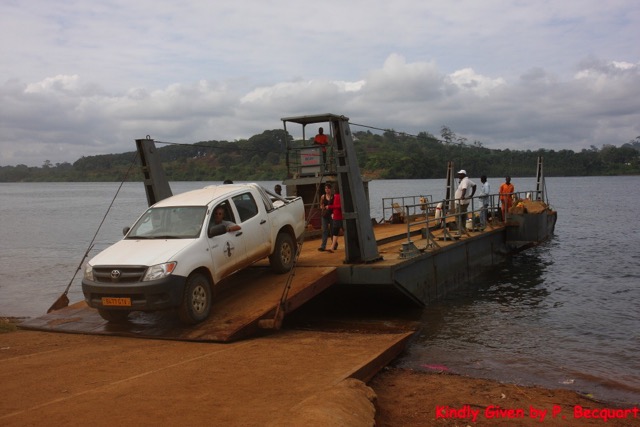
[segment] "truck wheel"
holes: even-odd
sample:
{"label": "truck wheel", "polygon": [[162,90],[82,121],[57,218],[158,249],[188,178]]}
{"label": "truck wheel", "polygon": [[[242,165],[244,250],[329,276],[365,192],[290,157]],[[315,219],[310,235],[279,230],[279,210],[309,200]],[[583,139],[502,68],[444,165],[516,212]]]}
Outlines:
{"label": "truck wheel", "polygon": [[271,268],[278,273],[285,273],[291,270],[293,266],[295,255],[297,249],[294,241],[291,235],[287,233],[280,233],[277,237],[274,253],[269,256]]}
{"label": "truck wheel", "polygon": [[129,313],[128,311],[118,310],[102,309],[98,309],[99,315],[105,320],[112,323],[122,323],[126,321],[128,317]]}
{"label": "truck wheel", "polygon": [[210,281],[206,276],[200,273],[194,273],[188,278],[186,283],[182,302],[178,309],[178,315],[181,321],[186,324],[196,324],[203,321],[208,318],[211,310],[212,298],[212,290]]}

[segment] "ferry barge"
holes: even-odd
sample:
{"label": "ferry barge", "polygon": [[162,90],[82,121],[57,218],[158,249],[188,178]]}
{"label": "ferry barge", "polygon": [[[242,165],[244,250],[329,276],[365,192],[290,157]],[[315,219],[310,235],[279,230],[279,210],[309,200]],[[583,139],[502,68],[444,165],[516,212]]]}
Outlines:
{"label": "ferry barge", "polygon": [[[339,187],[342,203],[345,248],[341,266],[335,258],[325,264],[337,266],[337,286],[357,286],[364,292],[373,287],[397,293],[422,306],[438,300],[478,275],[487,268],[500,263],[509,254],[538,244],[552,237],[558,213],[549,207],[546,197],[542,158],[538,158],[536,187],[530,191],[515,193],[516,207],[506,214],[506,218],[499,218],[498,195],[491,195],[489,208],[491,220],[483,230],[478,227],[477,218],[482,207],[478,197],[472,198],[468,214],[469,220],[463,227],[459,236],[451,231],[456,221],[455,210],[454,164],[449,161],[444,199],[438,200],[431,196],[410,195],[384,199],[382,209],[385,220],[380,224],[371,219],[368,193],[368,183],[360,174],[348,117],[332,114],[282,118],[286,132],[294,125],[302,126],[302,141],[289,142],[287,149],[288,178],[284,180],[288,195],[301,196],[305,201],[310,222],[316,224],[319,213],[317,195],[326,182]],[[329,129],[328,166],[323,168],[320,147],[312,145],[306,131],[309,125]],[[301,265],[307,262],[318,263],[317,257],[301,257]]]}
{"label": "ferry barge", "polygon": [[[288,176],[283,182],[289,197],[303,197],[308,222],[306,240],[300,242],[295,267],[287,277],[272,274],[261,261],[237,273],[217,287],[222,290],[214,298],[211,317],[196,326],[184,327],[172,317],[140,312],[121,324],[108,324],[82,302],[24,323],[23,328],[69,332],[106,334],[202,341],[234,341],[254,335],[264,328],[279,329],[284,317],[329,288],[342,288],[364,295],[375,292],[394,296],[420,308],[446,296],[489,268],[500,263],[510,254],[541,243],[553,235],[557,214],[546,201],[542,158],[538,160],[536,188],[514,195],[519,201],[505,218],[497,218],[497,195],[491,195],[490,212],[494,214],[485,229],[479,228],[475,220],[481,209],[478,197],[471,200],[468,223],[453,233],[451,229],[456,220],[454,192],[455,188],[453,162],[448,165],[446,197],[440,201],[430,196],[405,196],[383,200],[384,221],[378,223],[371,218],[367,182],[360,174],[348,118],[334,113],[282,118],[285,133],[293,126],[302,126],[302,140],[288,140],[286,149]],[[344,224],[344,247],[330,253],[318,253],[319,191],[326,182],[338,186],[341,195]],[[148,202],[150,206],[172,194],[156,152],[153,139],[136,139]],[[311,125],[328,129],[327,164],[323,164],[321,147],[313,145],[305,131]]]}

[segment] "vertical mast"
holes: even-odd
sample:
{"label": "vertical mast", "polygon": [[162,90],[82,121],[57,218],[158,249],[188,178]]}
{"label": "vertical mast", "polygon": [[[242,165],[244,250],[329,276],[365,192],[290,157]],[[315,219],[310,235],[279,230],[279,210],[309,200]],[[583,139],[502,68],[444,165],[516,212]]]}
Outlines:
{"label": "vertical mast", "polygon": [[537,160],[536,177],[536,198],[546,203],[547,202],[545,196],[546,196],[545,191],[545,181],[543,171],[543,157],[539,156]]}
{"label": "vertical mast", "polygon": [[364,187],[360,173],[352,137],[347,117],[342,116],[332,116],[330,120],[333,134],[335,139],[335,159],[338,185],[339,185],[344,222],[346,263],[367,262],[372,262],[381,258],[379,254],[371,220],[368,201],[365,194]]}
{"label": "vertical mast", "polygon": [[146,139],[136,139],[136,145],[141,162],[141,167],[143,175],[145,190],[147,197],[149,207],[164,199],[172,196],[172,191],[163,169],[153,140],[148,135]]}

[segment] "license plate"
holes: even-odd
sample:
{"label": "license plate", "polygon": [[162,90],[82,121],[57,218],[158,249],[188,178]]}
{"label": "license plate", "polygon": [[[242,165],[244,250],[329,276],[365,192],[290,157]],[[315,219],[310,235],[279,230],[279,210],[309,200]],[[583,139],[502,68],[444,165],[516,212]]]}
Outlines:
{"label": "license plate", "polygon": [[131,298],[127,298],[119,297],[120,298],[112,297],[102,297],[102,305],[105,306],[127,306],[125,307],[131,306]]}

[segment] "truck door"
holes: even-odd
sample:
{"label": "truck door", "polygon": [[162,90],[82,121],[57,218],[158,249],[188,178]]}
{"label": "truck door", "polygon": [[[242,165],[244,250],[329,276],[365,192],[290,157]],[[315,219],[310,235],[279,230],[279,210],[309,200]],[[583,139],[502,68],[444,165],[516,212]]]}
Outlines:
{"label": "truck door", "polygon": [[[207,236],[212,263],[212,273],[216,282],[245,266],[247,262],[246,245],[244,241],[246,234],[244,229],[236,231],[228,232],[222,235],[209,238]],[[211,213],[210,223],[217,223],[221,218],[216,219],[216,212],[222,212],[222,220],[237,224],[234,211],[230,201],[227,200],[216,205]]]}
{"label": "truck door", "polygon": [[269,255],[271,246],[270,241],[270,226],[265,209],[260,210],[260,208],[250,191],[231,197],[238,214],[239,225],[241,225],[244,238],[245,250],[248,264],[252,263]]}

